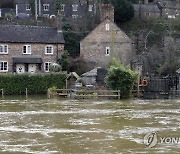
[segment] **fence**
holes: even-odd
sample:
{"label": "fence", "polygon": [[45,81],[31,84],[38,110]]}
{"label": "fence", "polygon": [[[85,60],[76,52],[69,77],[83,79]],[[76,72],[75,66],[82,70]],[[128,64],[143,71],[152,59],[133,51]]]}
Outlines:
{"label": "fence", "polygon": [[49,91],[48,92],[48,98],[52,98],[57,96],[64,97],[75,98],[79,99],[94,98],[115,98],[120,99],[121,95],[120,97],[120,90],[115,91],[113,90],[82,90],[66,89],[55,89],[57,90]]}
{"label": "fence", "polygon": [[180,89],[178,89],[179,82],[179,78],[175,76],[171,76],[167,78],[150,78],[149,82],[148,80],[148,84],[145,88],[144,86],[143,93],[143,97],[146,98],[164,98],[175,97],[179,97],[180,95]]}

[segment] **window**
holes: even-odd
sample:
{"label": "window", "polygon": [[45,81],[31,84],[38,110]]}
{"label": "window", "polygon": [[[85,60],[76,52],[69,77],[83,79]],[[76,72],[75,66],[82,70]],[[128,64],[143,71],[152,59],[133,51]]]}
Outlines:
{"label": "window", "polygon": [[73,11],[77,11],[78,5],[72,5],[72,7]]}
{"label": "window", "polygon": [[49,18],[49,14],[43,14],[44,19],[45,18]]}
{"label": "window", "polygon": [[45,54],[53,54],[53,46],[51,45],[47,45],[45,48]]}
{"label": "window", "polygon": [[64,11],[65,9],[65,4],[62,4],[61,7],[61,11]]}
{"label": "window", "polygon": [[31,10],[30,4],[26,4],[26,10]]}
{"label": "window", "polygon": [[79,16],[77,15],[72,15],[72,18],[75,19]]}
{"label": "window", "polygon": [[110,47],[106,47],[106,55],[110,55]]}
{"label": "window", "polygon": [[0,54],[8,54],[8,45],[0,45]]}
{"label": "window", "polygon": [[90,12],[93,11],[93,5],[89,5],[89,10]]}
{"label": "window", "polygon": [[49,11],[49,4],[45,4],[43,5],[44,11]]}
{"label": "window", "polygon": [[23,54],[31,54],[31,45],[24,45],[23,48]]}
{"label": "window", "polygon": [[150,13],[146,12],[145,14],[146,16],[150,16]]}
{"label": "window", "polygon": [[52,62],[45,62],[44,65],[44,70],[45,72],[49,72],[49,67],[51,63]]}
{"label": "window", "polygon": [[0,72],[8,72],[8,62],[4,61],[0,61]]}
{"label": "window", "polygon": [[108,30],[109,32],[110,28],[109,23],[108,25],[107,23],[105,27],[107,32]]}

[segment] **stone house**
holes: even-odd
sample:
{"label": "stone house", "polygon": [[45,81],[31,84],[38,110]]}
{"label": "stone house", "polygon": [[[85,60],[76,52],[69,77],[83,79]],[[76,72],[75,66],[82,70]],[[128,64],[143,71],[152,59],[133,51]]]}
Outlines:
{"label": "stone house", "polygon": [[178,0],[143,0],[145,1],[140,1],[139,4],[134,4],[135,16],[143,19],[148,18],[159,18],[159,17],[172,19],[178,18],[178,17],[180,13],[180,1]]}
{"label": "stone house", "polygon": [[160,18],[161,16],[161,12],[157,5],[158,4],[134,4],[133,7],[134,5],[135,17],[142,19],[155,18]]}
{"label": "stone house", "polygon": [[[78,1],[80,0],[62,0],[62,5],[61,10],[64,18],[76,18],[80,17],[81,18],[84,14],[87,9],[87,12],[92,16],[97,13],[96,12],[97,4],[97,0],[91,0],[87,2],[86,0]],[[36,11],[37,16],[42,17],[48,17],[55,16],[56,14],[56,0],[36,0],[37,4],[34,6]],[[16,10],[16,14],[19,13],[25,13],[31,15],[32,13],[32,9],[31,0],[15,0]]]}
{"label": "stone house", "polygon": [[114,58],[122,62],[126,65],[131,65],[131,63],[132,59],[135,54],[134,42],[112,21],[107,17],[107,19],[106,19],[102,22],[88,35],[80,42],[80,54],[84,59],[85,60],[95,67],[107,67],[112,59],[113,58]]}
{"label": "stone house", "polygon": [[27,72],[31,73],[40,72],[49,72],[49,65],[52,63],[56,62],[57,60],[62,54],[64,50],[64,43],[65,43],[62,32],[60,28],[52,27],[27,26],[15,25],[1,25],[0,28],[0,72],[11,72],[22,73]]}

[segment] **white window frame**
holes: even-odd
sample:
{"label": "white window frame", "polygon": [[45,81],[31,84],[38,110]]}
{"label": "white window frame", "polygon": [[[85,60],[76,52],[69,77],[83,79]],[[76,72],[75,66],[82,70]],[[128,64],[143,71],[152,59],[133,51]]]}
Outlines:
{"label": "white window frame", "polygon": [[109,31],[110,29],[110,24],[108,23],[106,23],[105,27],[106,31]]}
{"label": "white window frame", "polygon": [[61,7],[61,11],[64,11],[65,9],[65,4],[62,4]]}
{"label": "white window frame", "polygon": [[72,5],[72,10],[75,12],[79,11],[78,10],[78,5],[76,4],[77,5]]}
{"label": "white window frame", "polygon": [[49,18],[49,14],[43,14],[44,19],[45,18]]}
{"label": "white window frame", "polygon": [[8,45],[1,45],[0,43],[0,54],[8,54]]}
{"label": "white window frame", "polygon": [[[32,48],[31,50],[31,45],[23,45],[22,52],[24,54],[31,54],[32,50],[31,52]],[[26,48],[26,52],[24,52],[24,46]]]}
{"label": "white window frame", "polygon": [[88,8],[89,12],[91,12],[93,11],[93,5],[89,5],[89,10]]}
{"label": "white window frame", "polygon": [[43,4],[43,7],[44,11],[49,11],[49,4]]}
{"label": "white window frame", "polygon": [[26,4],[26,10],[29,11],[31,10],[31,8],[30,4]]}
{"label": "white window frame", "polygon": [[109,56],[110,54],[110,47],[106,47],[106,56]]}
{"label": "white window frame", "polygon": [[[0,61],[0,72],[8,72],[8,62],[6,61]],[[4,64],[6,63],[7,67],[6,65],[6,70]],[[3,65],[4,66],[2,66],[2,65]],[[2,71],[1,69],[2,68]]]}
{"label": "white window frame", "polygon": [[151,15],[148,11],[147,13],[146,11],[145,16],[150,16]]}
{"label": "white window frame", "polygon": [[78,15],[72,15],[73,20],[74,19],[78,18]]}
{"label": "white window frame", "polygon": [[[52,62],[45,62],[44,65],[44,72],[49,72],[49,67]],[[48,65],[48,68],[46,70],[46,65]]]}
{"label": "white window frame", "polygon": [[[45,53],[46,55],[53,55],[54,50],[52,45],[47,45],[45,46]],[[49,49],[51,50],[51,52],[48,52]],[[51,49],[50,48],[51,48]]]}

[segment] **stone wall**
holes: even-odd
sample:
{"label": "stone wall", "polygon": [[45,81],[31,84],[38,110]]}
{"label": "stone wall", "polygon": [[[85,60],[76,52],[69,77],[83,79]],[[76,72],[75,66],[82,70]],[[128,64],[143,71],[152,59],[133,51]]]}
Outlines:
{"label": "stone wall", "polygon": [[[24,43],[26,44],[18,43],[3,43],[4,45],[8,45],[8,54],[1,54],[0,57],[0,61],[7,61],[8,63],[8,72],[13,72],[13,64],[12,57],[17,56],[21,57],[34,56],[41,56],[43,63],[41,67],[41,70],[44,71],[44,63],[47,62],[56,62],[57,60],[62,54],[64,50],[64,45],[58,44],[60,45],[54,44],[32,44]],[[52,45],[53,47],[53,55],[46,55],[45,52],[45,46],[48,45]],[[23,51],[23,45],[31,45],[31,54],[23,54],[22,49]],[[0,44],[2,44],[1,42]]]}
{"label": "stone wall", "polygon": [[[94,63],[96,67],[97,66],[106,67],[108,66],[110,61],[114,58],[122,62],[126,65],[132,64],[131,63],[131,61],[134,55],[135,55],[135,51],[133,43],[131,39],[120,29],[115,24],[115,23],[107,19],[103,22],[90,33],[85,39],[81,41],[80,46],[80,54],[84,59],[90,63]],[[110,54],[106,56],[106,47],[110,47]],[[106,24],[109,24],[109,29],[107,32],[106,28]]]}

